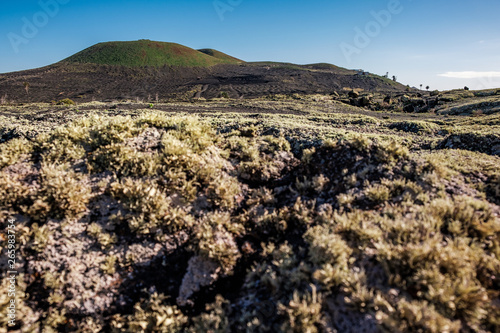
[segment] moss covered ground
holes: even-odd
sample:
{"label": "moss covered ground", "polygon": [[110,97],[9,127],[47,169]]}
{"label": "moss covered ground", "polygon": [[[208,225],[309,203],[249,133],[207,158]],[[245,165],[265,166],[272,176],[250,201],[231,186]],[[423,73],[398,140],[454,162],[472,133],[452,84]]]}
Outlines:
{"label": "moss covered ground", "polygon": [[[315,97],[294,101],[268,99],[147,105],[93,103],[71,106],[30,105],[1,107],[0,180],[0,221],[14,217],[17,231],[17,330],[21,332],[499,332],[500,324],[500,118],[498,114],[466,116],[372,112]],[[1,288],[7,290],[7,224],[0,225]],[[0,293],[0,312],[6,313],[9,299],[5,292]],[[0,333],[8,330],[7,317],[0,316]]]}

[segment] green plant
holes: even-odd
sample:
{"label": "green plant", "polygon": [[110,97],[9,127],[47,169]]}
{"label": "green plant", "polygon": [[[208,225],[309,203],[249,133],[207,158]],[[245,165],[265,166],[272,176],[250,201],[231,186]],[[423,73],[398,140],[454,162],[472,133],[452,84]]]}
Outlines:
{"label": "green plant", "polygon": [[101,226],[96,223],[93,223],[88,226],[87,231],[88,235],[92,237],[97,240],[97,241],[103,249],[109,249],[115,242],[116,244],[117,239],[116,235],[112,235],[104,231]]}
{"label": "green plant", "polygon": [[235,235],[241,234],[244,230],[242,226],[231,222],[229,214],[216,214],[209,214],[204,220],[196,226],[196,237],[198,240],[198,250],[201,255],[218,263],[225,274],[229,274],[233,269],[241,255],[234,239]]}
{"label": "green plant", "polygon": [[137,303],[134,307],[134,313],[126,316],[115,316],[112,321],[111,325],[114,332],[161,332],[172,333],[181,331],[189,320],[177,307],[164,304],[166,297],[162,294],[153,293],[149,299]]}
{"label": "green plant", "polygon": [[119,259],[115,256],[114,255],[107,257],[105,262],[100,267],[104,273],[111,275],[113,275],[116,271],[116,267],[117,259]]}
{"label": "green plant", "polygon": [[388,127],[392,129],[395,129],[406,132],[419,133],[426,133],[426,134],[435,132],[439,130],[439,126],[433,123],[424,121],[404,121],[402,122],[397,122],[389,124]]}
{"label": "green plant", "polygon": [[75,102],[68,98],[60,100],[57,103],[57,105],[75,105]]}
{"label": "green plant", "polygon": [[321,310],[322,307],[321,302],[322,302],[321,295],[318,295],[314,286],[312,284],[312,294],[307,294],[302,297],[295,291],[292,298],[286,305],[282,304],[278,304],[278,313],[282,314],[286,316],[286,322],[280,327],[284,332],[305,333],[315,333],[319,331],[318,328],[321,322],[322,317]]}
{"label": "green plant", "polygon": [[192,319],[193,323],[188,329],[187,332],[192,333],[204,332],[223,333],[227,333],[230,329],[230,324],[228,316],[227,306],[229,305],[229,302],[219,295],[217,295],[214,303],[206,305],[206,312]]}
{"label": "green plant", "polygon": [[46,247],[49,241],[51,234],[50,230],[49,229],[46,225],[40,227],[37,223],[35,223],[31,226],[30,239],[30,249],[31,249],[37,252],[43,252],[43,251]]}
{"label": "green plant", "polygon": [[386,186],[377,184],[375,185],[370,185],[365,191],[366,197],[372,202],[378,204],[385,202],[390,199],[390,192],[388,188]]}
{"label": "green plant", "polygon": [[22,156],[30,154],[33,150],[33,144],[27,140],[23,138],[14,138],[8,142],[0,144],[0,169],[6,166],[11,165],[19,161]]}
{"label": "green plant", "polygon": [[108,170],[115,172],[119,177],[136,176],[151,176],[157,173],[161,168],[159,164],[160,160],[159,156],[155,154],[140,152],[133,148],[115,143],[96,150],[88,159],[88,166],[90,171],[94,173],[102,172]]}
{"label": "green plant", "polygon": [[163,229],[169,232],[172,232],[192,225],[192,218],[185,211],[180,208],[172,207],[171,200],[156,184],[144,181],[126,178],[120,182],[115,182],[110,185],[110,193],[124,205],[129,211],[128,215],[121,217],[117,216],[119,222],[123,218],[134,233],[143,234],[148,234]]}
{"label": "green plant", "polygon": [[36,192],[32,194],[33,198],[33,205],[28,208],[28,214],[34,218],[42,220],[44,217],[67,218],[76,217],[87,210],[87,204],[92,196],[91,192],[91,188],[80,180],[80,176],[73,171],[68,169],[68,165],[45,164],[41,167],[41,180],[40,189]]}

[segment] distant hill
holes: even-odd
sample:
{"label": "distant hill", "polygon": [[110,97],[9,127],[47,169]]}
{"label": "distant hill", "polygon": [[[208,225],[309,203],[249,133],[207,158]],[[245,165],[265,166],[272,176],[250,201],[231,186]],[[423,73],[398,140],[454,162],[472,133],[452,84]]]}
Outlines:
{"label": "distant hill", "polygon": [[195,50],[191,48],[175,43],[159,42],[147,40],[141,40],[137,41],[117,42],[110,42],[100,43],[90,47],[62,61],[66,63],[82,63],[106,65],[119,65],[131,67],[140,67],[144,66],[159,67],[167,65],[171,66],[190,67],[210,67],[218,64],[229,63],[241,63],[242,61],[221,52],[209,49],[204,52]]}
{"label": "distant hill", "polygon": [[0,74],[0,99],[18,102],[57,101],[67,97],[76,101],[146,99],[171,100],[209,99],[221,97],[244,99],[278,95],[307,95],[316,94],[336,96],[348,103],[359,103],[344,95],[353,90],[366,93],[403,94],[409,89],[404,85],[374,74],[352,70],[325,63],[302,65],[279,62],[246,62],[213,49],[196,50],[179,44],[146,40],[125,42],[107,42],[94,45],[59,62],[45,67],[17,72]]}

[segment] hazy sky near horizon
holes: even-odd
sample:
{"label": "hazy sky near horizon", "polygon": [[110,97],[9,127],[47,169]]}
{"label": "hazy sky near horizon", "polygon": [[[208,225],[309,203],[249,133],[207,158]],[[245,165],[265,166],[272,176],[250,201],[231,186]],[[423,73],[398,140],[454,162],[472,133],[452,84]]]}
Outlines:
{"label": "hazy sky near horizon", "polygon": [[143,1],[135,0],[18,0],[1,2],[0,9],[0,73],[29,69],[49,65],[99,42],[145,39],[179,43],[196,49],[213,48],[247,61],[279,61],[303,64],[325,62],[348,68],[359,69],[382,75],[396,75],[399,82],[413,86],[429,85],[431,89],[445,89],[462,88],[466,85],[473,89],[500,88],[500,25],[498,21],[500,0],[459,1],[441,0],[368,0],[346,1],[320,0],[302,1],[286,0],[182,0],[178,1],[160,0]]}

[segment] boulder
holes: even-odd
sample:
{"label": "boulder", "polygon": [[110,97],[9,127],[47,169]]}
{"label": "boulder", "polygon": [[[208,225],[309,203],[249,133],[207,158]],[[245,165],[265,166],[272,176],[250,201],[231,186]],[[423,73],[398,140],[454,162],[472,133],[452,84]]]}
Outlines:
{"label": "boulder", "polygon": [[474,92],[474,96],[477,97],[488,97],[496,95],[497,91],[491,90],[489,91],[480,91]]}
{"label": "boulder", "polygon": [[410,101],[410,97],[407,95],[403,95],[400,99],[401,102],[404,103],[408,103]]}
{"label": "boulder", "polygon": [[371,103],[371,101],[372,95],[368,95],[366,96],[365,96],[358,98],[357,102],[358,106],[362,107],[366,107],[370,105]]}
{"label": "boulder", "polygon": [[422,98],[413,98],[411,99],[410,99],[409,103],[410,103],[415,106],[423,106],[427,104],[425,100]]}
{"label": "boulder", "polygon": [[403,108],[403,111],[407,113],[410,113],[415,112],[415,107],[413,105],[409,104],[407,106],[406,104]]}
{"label": "boulder", "polygon": [[500,156],[500,144],[493,146],[492,149],[492,155],[495,155]]}
{"label": "boulder", "polygon": [[439,101],[438,98],[432,98],[427,100],[427,103],[429,107],[435,107],[437,106]]}
{"label": "boulder", "polygon": [[348,95],[351,98],[357,98],[359,97],[359,93],[353,90],[351,90]]}

